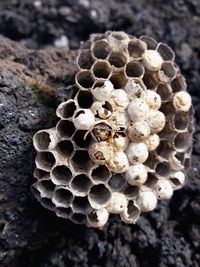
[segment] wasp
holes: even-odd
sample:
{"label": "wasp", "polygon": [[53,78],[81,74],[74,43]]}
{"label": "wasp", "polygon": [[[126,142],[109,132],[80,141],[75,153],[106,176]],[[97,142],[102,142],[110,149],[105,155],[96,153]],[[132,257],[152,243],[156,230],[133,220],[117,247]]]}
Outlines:
{"label": "wasp", "polygon": [[104,141],[109,141],[109,143],[111,143],[113,139],[113,130],[111,126],[104,122],[99,122],[91,127],[86,133],[84,137],[84,141],[90,132],[92,137],[95,141],[99,142]]}

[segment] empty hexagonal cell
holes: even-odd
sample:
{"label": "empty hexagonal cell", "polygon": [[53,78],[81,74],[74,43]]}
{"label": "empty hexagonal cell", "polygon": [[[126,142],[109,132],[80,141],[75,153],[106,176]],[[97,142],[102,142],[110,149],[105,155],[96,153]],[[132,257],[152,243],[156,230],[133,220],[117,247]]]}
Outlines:
{"label": "empty hexagonal cell", "polygon": [[76,83],[80,88],[87,89],[91,88],[93,86],[95,79],[94,81],[94,77],[92,73],[88,70],[82,70],[84,71],[79,71],[76,76],[75,79],[76,79]]}
{"label": "empty hexagonal cell", "polygon": [[73,212],[75,213],[88,214],[92,209],[92,207],[91,207],[87,197],[75,197],[73,202],[72,205]]}
{"label": "empty hexagonal cell", "polygon": [[125,191],[123,191],[125,195],[128,199],[137,198],[139,194],[139,187],[137,186],[130,185],[128,184],[124,190]]}
{"label": "empty hexagonal cell", "polygon": [[35,146],[36,150],[41,151],[48,150],[49,146],[51,141],[50,134],[49,132],[45,130],[42,130],[38,132],[34,135],[33,140],[34,148]]}
{"label": "empty hexagonal cell", "polygon": [[161,82],[167,82],[174,78],[176,74],[176,69],[174,63],[169,61],[164,61],[162,65],[160,70],[158,72],[158,77]]}
{"label": "empty hexagonal cell", "polygon": [[88,152],[84,150],[77,150],[71,161],[73,166],[76,171],[87,171],[88,167],[90,166],[91,162]]}
{"label": "empty hexagonal cell", "polygon": [[75,134],[73,140],[74,140],[76,145],[78,146],[76,147],[84,148],[88,148],[91,142],[92,138],[89,132],[87,135],[87,131],[83,130],[78,130]]}
{"label": "empty hexagonal cell", "polygon": [[52,200],[54,204],[58,207],[69,207],[73,200],[73,195],[68,189],[64,188],[60,188],[58,189],[54,192]]}
{"label": "empty hexagonal cell", "polygon": [[152,74],[145,73],[143,77],[143,81],[147,88],[150,89],[156,89],[156,88],[158,84],[158,82],[154,76],[152,76]]}
{"label": "empty hexagonal cell", "polygon": [[55,183],[57,185],[65,185],[69,184],[69,183],[71,180],[73,173],[72,175],[72,171],[69,166],[62,165],[59,165],[55,166],[51,172],[51,176],[53,183]]}
{"label": "empty hexagonal cell", "polygon": [[42,204],[44,208],[45,206],[45,208],[53,211],[55,209],[55,205],[52,203],[51,199],[47,198],[42,198],[41,200],[41,204]]}
{"label": "empty hexagonal cell", "polygon": [[147,45],[142,41],[137,39],[135,40],[131,40],[128,44],[128,51],[130,56],[136,59],[138,59],[142,58],[143,55],[147,47]]}
{"label": "empty hexagonal cell", "polygon": [[121,68],[124,67],[127,62],[127,60],[128,60],[126,55],[122,53],[118,52],[112,52],[110,55],[108,61],[109,59],[110,64],[117,68]]}
{"label": "empty hexagonal cell", "polygon": [[54,153],[48,152],[38,152],[36,158],[36,165],[38,168],[46,171],[50,171],[53,166],[55,163],[55,158],[53,154]]}
{"label": "empty hexagonal cell", "polygon": [[91,206],[96,209],[99,209],[106,206],[108,203],[111,197],[111,193],[108,188],[106,188],[104,184],[97,184],[99,185],[94,185],[91,189],[88,196],[89,201]]}
{"label": "empty hexagonal cell", "polygon": [[174,120],[174,125],[176,130],[179,131],[185,131],[183,130],[187,129],[187,127],[189,123],[189,121],[188,114],[184,112],[179,112],[181,113],[175,113]]}
{"label": "empty hexagonal cell", "polygon": [[55,212],[57,216],[63,218],[67,219],[71,217],[73,213],[71,208],[69,207],[67,208],[59,207],[55,209]]}
{"label": "empty hexagonal cell", "polygon": [[150,173],[149,171],[146,182],[145,181],[144,186],[148,187],[149,188],[154,188],[155,184],[157,183],[158,179],[155,173]]}
{"label": "empty hexagonal cell", "polygon": [[157,175],[157,176],[165,178],[169,176],[171,169],[171,167],[169,163],[167,162],[163,162],[159,163],[156,167],[155,171]]}
{"label": "empty hexagonal cell", "polygon": [[117,191],[117,192],[122,190],[126,184],[126,179],[125,181],[124,175],[120,174],[116,174],[112,176],[111,177],[109,180],[108,184],[110,187],[112,191]]}
{"label": "empty hexagonal cell", "polygon": [[181,151],[186,151],[190,142],[191,142],[191,135],[188,133],[181,133],[177,134],[177,135],[174,140],[174,145],[175,149],[178,149],[176,150],[183,152]]}
{"label": "empty hexagonal cell", "polygon": [[34,173],[34,177],[40,180],[40,179],[44,179],[49,177],[49,172],[36,168],[35,167]]}
{"label": "empty hexagonal cell", "polygon": [[63,119],[67,119],[73,116],[73,115],[77,108],[76,105],[77,104],[73,101],[75,100],[68,100],[68,101],[61,103],[58,107],[56,111],[57,116]]}
{"label": "empty hexagonal cell", "polygon": [[51,180],[42,180],[38,182],[35,185],[36,188],[40,191],[41,197],[46,197],[50,198],[52,195],[55,188],[55,186],[52,182]]}
{"label": "empty hexagonal cell", "polygon": [[141,212],[140,208],[139,207],[135,202],[136,201],[129,200],[127,207],[121,215],[121,219],[126,222],[129,223],[134,223],[139,219]]}
{"label": "empty hexagonal cell", "polygon": [[99,60],[95,62],[92,68],[94,76],[97,78],[107,79],[110,76],[111,72],[111,67],[109,63],[107,61],[103,60]]}
{"label": "empty hexagonal cell", "polygon": [[84,109],[90,108],[93,102],[93,97],[91,92],[87,91],[79,91],[79,93],[77,95],[77,99],[78,103],[81,108],[86,108]]}
{"label": "empty hexagonal cell", "polygon": [[174,93],[184,90],[185,91],[187,87],[185,80],[183,76],[177,76],[176,78],[171,81],[171,87]]}
{"label": "empty hexagonal cell", "polygon": [[71,187],[75,195],[80,196],[86,196],[88,193],[92,185],[91,181],[88,177],[88,176],[84,174],[80,174],[76,176],[75,176],[72,181],[71,183]]}
{"label": "empty hexagonal cell", "polygon": [[142,77],[144,73],[144,68],[141,63],[140,63],[136,61],[129,61],[131,62],[127,63],[126,67],[125,72],[128,77]]}
{"label": "empty hexagonal cell", "polygon": [[72,221],[77,224],[84,224],[86,220],[86,216],[82,214],[76,213],[77,214],[73,214],[71,218]]}
{"label": "empty hexagonal cell", "polygon": [[111,77],[110,76],[110,81],[112,82],[114,89],[120,89],[124,88],[124,87],[126,84],[126,78],[123,73],[113,73]]}
{"label": "empty hexagonal cell", "polygon": [[153,150],[152,152],[150,152],[146,161],[145,162],[145,166],[149,167],[150,169],[154,169],[158,161],[158,160],[155,156],[155,154]]}
{"label": "empty hexagonal cell", "polygon": [[144,35],[140,37],[140,40],[144,41],[147,45],[147,49],[151,50],[155,50],[157,46],[157,44],[158,44],[156,40],[148,36]]}
{"label": "empty hexagonal cell", "polygon": [[73,123],[74,122],[72,122],[68,120],[60,120],[57,125],[57,129],[59,134],[60,134],[61,137],[66,138],[70,138],[73,134],[75,131],[75,127]]}
{"label": "empty hexagonal cell", "polygon": [[111,174],[108,168],[104,165],[99,165],[101,166],[96,167],[92,170],[91,175],[92,178],[95,183],[99,183],[101,182],[106,183],[109,179]]}
{"label": "empty hexagonal cell", "polygon": [[99,40],[95,42],[92,46],[92,52],[94,56],[95,57],[99,59],[106,59],[109,54],[111,50],[110,46],[108,44],[105,40]]}
{"label": "empty hexagonal cell", "polygon": [[157,50],[163,59],[163,60],[168,61],[173,61],[175,56],[174,52],[173,51],[170,47],[163,43],[159,43],[157,49]]}
{"label": "empty hexagonal cell", "polygon": [[184,166],[186,172],[191,166],[191,159],[190,158],[186,158],[184,161]]}
{"label": "empty hexagonal cell", "polygon": [[170,154],[169,161],[171,166],[173,170],[179,171],[183,169],[184,168],[183,164],[185,157],[185,153],[182,153],[174,151]]}
{"label": "empty hexagonal cell", "polygon": [[68,158],[72,155],[74,151],[74,147],[71,141],[69,140],[63,140],[59,142],[56,147],[56,150],[59,154],[60,155],[64,157]]}
{"label": "empty hexagonal cell", "polygon": [[92,59],[91,50],[89,49],[85,49],[81,50],[78,56],[77,61],[79,68],[84,69],[90,69],[94,61],[93,57]]}
{"label": "empty hexagonal cell", "polygon": [[159,84],[156,91],[160,96],[162,101],[165,102],[170,101],[172,97],[172,91],[171,86],[170,86],[167,84]]}
{"label": "empty hexagonal cell", "polygon": [[160,157],[165,158],[163,159],[168,159],[170,154],[173,150],[173,149],[169,142],[167,141],[161,141],[159,145],[156,150],[156,154]]}

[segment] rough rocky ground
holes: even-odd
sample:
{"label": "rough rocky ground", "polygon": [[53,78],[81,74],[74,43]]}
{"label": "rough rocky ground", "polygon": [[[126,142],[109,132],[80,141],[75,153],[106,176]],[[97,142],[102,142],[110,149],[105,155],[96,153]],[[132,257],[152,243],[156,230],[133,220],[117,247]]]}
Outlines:
{"label": "rough rocky ground", "polygon": [[[0,232],[0,266],[41,267],[90,266],[121,266],[162,267],[167,266],[190,267],[198,267],[200,260],[200,109],[199,77],[200,65],[200,2],[196,0],[161,1],[157,0],[140,1],[132,0],[117,1],[111,0],[85,0],[73,1],[45,0],[41,1],[21,0],[0,0],[0,33],[16,42],[15,44],[1,37],[0,42]],[[195,109],[196,129],[194,136],[194,149],[192,157],[192,167],[189,172],[187,185],[183,189],[176,192],[171,200],[162,202],[155,211],[142,216],[137,225],[126,225],[115,218],[101,231],[74,224],[57,218],[51,213],[42,208],[32,196],[30,189],[33,179],[34,160],[35,154],[32,144],[32,135],[39,129],[52,126],[55,122],[54,110],[58,104],[65,97],[69,97],[71,91],[67,86],[73,83],[73,77],[75,70],[73,62],[76,51],[71,51],[66,48],[55,48],[62,35],[66,36],[64,44],[73,49],[79,48],[79,42],[88,38],[89,34],[95,32],[102,32],[107,29],[116,30],[122,30],[135,35],[148,34],[171,45],[177,55],[176,60],[187,80],[189,91],[192,95]],[[27,50],[20,45],[22,44],[33,50]]]}

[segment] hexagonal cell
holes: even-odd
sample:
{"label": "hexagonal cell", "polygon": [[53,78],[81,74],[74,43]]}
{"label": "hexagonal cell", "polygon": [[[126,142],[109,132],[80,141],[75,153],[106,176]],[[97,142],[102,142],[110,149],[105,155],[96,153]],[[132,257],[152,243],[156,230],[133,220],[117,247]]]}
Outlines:
{"label": "hexagonal cell", "polygon": [[69,207],[73,200],[73,195],[68,189],[64,188],[60,188],[58,189],[54,192],[52,200],[54,204],[58,207]]}
{"label": "hexagonal cell", "polygon": [[91,162],[88,152],[84,150],[77,150],[71,161],[73,166],[76,171],[87,171],[88,167],[90,166]]}
{"label": "hexagonal cell", "polygon": [[101,182],[106,183],[109,179],[111,175],[111,174],[108,168],[104,165],[102,165],[95,167],[92,171],[91,176],[93,180],[95,183],[99,183]]}
{"label": "hexagonal cell", "polygon": [[186,90],[187,86],[185,80],[183,76],[177,76],[176,78],[171,81],[171,87],[173,92],[175,93],[183,90],[184,91]]}
{"label": "hexagonal cell", "polygon": [[124,85],[125,87],[127,80],[126,82],[126,78],[123,73],[113,73],[111,77],[110,76],[110,81],[112,82],[114,89],[120,89],[124,88]]}
{"label": "hexagonal cell", "polygon": [[147,88],[148,89],[152,89],[150,90],[156,89],[156,88],[158,84],[158,82],[155,77],[152,76],[152,74],[149,74],[145,73],[143,77],[143,81],[145,85]]}
{"label": "hexagonal cell", "polygon": [[175,55],[173,51],[170,47],[163,43],[159,43],[157,49],[157,50],[160,54],[163,59],[163,60],[168,61],[173,61],[175,57]]}
{"label": "hexagonal cell", "polygon": [[140,208],[139,207],[135,202],[136,201],[129,200],[127,207],[127,209],[125,209],[125,210],[121,215],[121,219],[126,222],[129,223],[134,223],[139,219],[141,212]]}
{"label": "hexagonal cell", "polygon": [[147,45],[147,49],[151,50],[155,50],[157,46],[157,44],[158,44],[156,40],[148,36],[144,35],[140,37],[140,40],[144,41]]}
{"label": "hexagonal cell", "polygon": [[91,88],[93,85],[95,80],[93,74],[88,70],[82,70],[84,71],[79,71],[76,76],[75,78],[76,82],[76,83],[80,88],[87,89]]}
{"label": "hexagonal cell", "polygon": [[136,59],[141,59],[147,47],[147,45],[142,41],[137,39],[135,40],[131,40],[128,44],[128,51],[130,56]]}
{"label": "hexagonal cell", "polygon": [[43,206],[44,207],[47,209],[51,210],[52,211],[55,209],[55,205],[52,203],[51,199],[47,198],[42,198],[41,201],[41,203]]}
{"label": "hexagonal cell", "polygon": [[187,129],[189,122],[188,114],[184,112],[179,112],[181,113],[175,113],[174,120],[174,125],[176,130],[179,131],[183,131]]}
{"label": "hexagonal cell", "polygon": [[42,180],[38,182],[37,182],[35,186],[36,186],[36,188],[40,191],[41,197],[46,197],[50,198],[52,195],[55,188],[55,186],[52,182],[51,180]]}
{"label": "hexagonal cell", "polygon": [[171,87],[167,84],[159,84],[156,91],[160,96],[162,101],[165,102],[170,101],[172,97],[172,91]]}
{"label": "hexagonal cell", "polygon": [[59,217],[67,219],[71,217],[73,213],[71,208],[70,207],[66,208],[60,207],[58,208],[56,208],[55,211],[56,215]]}
{"label": "hexagonal cell", "polygon": [[96,78],[99,78],[106,79],[110,76],[111,72],[111,67],[109,63],[105,60],[99,60],[95,62],[92,68],[93,73]]}
{"label": "hexagonal cell", "polygon": [[116,191],[118,192],[122,190],[126,184],[126,180],[124,179],[124,175],[120,174],[116,174],[112,176],[109,180],[108,184],[110,187],[112,191]]}
{"label": "hexagonal cell", "polygon": [[71,187],[75,195],[80,196],[86,196],[90,189],[92,185],[91,180],[89,179],[87,175],[83,174],[78,174],[80,175],[75,176],[72,181],[71,183]]}
{"label": "hexagonal cell", "polygon": [[44,179],[49,177],[49,172],[36,168],[35,167],[34,173],[34,177],[40,180],[40,179]]}
{"label": "hexagonal cell", "polygon": [[154,169],[158,161],[158,160],[155,156],[155,154],[153,150],[152,152],[150,152],[146,161],[145,162],[145,166],[146,166],[151,169]]}
{"label": "hexagonal cell", "polygon": [[184,162],[184,167],[186,172],[191,166],[191,159],[190,158],[186,158]]}
{"label": "hexagonal cell", "polygon": [[40,151],[48,150],[49,146],[51,141],[50,134],[48,131],[42,130],[38,132],[34,135],[33,140],[34,145],[37,150]]}
{"label": "hexagonal cell", "polygon": [[82,214],[76,213],[77,214],[73,214],[71,218],[72,221],[77,224],[84,224],[86,220],[86,216]]}
{"label": "hexagonal cell", "polygon": [[67,119],[73,116],[73,115],[76,110],[77,109],[76,104],[74,100],[68,100],[68,101],[61,103],[58,107],[56,111],[56,115],[61,118],[63,119]]}
{"label": "hexagonal cell", "polygon": [[88,131],[84,130],[78,130],[75,134],[73,138],[73,141],[74,139],[76,145],[78,146],[76,147],[84,148],[88,148],[91,142],[92,138],[90,133],[87,134]]}
{"label": "hexagonal cell", "polygon": [[157,183],[158,179],[155,173],[150,173],[149,171],[148,176],[146,182],[145,181],[144,186],[148,187],[149,188],[154,188],[155,184]]}
{"label": "hexagonal cell", "polygon": [[164,61],[162,65],[160,70],[158,70],[158,77],[161,82],[167,82],[174,78],[176,74],[176,69],[174,63],[169,61]]}
{"label": "hexagonal cell", "polygon": [[106,188],[104,184],[97,184],[99,185],[94,185],[91,189],[88,196],[89,201],[91,206],[96,209],[99,209],[106,206],[108,203],[111,197],[111,193],[108,188]]}
{"label": "hexagonal cell", "polygon": [[92,209],[92,207],[91,207],[87,197],[75,197],[73,202],[72,205],[73,212],[75,213],[88,214]]}
{"label": "hexagonal cell", "polygon": [[177,134],[177,135],[174,140],[174,145],[175,149],[176,149],[181,152],[184,151],[186,151],[190,142],[191,142],[191,135],[188,133],[181,133]]}
{"label": "hexagonal cell", "polygon": [[170,154],[173,150],[173,149],[169,142],[167,141],[161,141],[159,145],[156,150],[156,154],[160,157],[165,158],[163,159],[168,159]]}
{"label": "hexagonal cell", "polygon": [[131,62],[127,63],[126,67],[125,72],[128,77],[142,77],[144,74],[144,68],[141,63],[138,62],[133,60],[134,61],[129,61]]}
{"label": "hexagonal cell", "polygon": [[85,91],[79,91],[79,93],[77,95],[77,100],[80,107],[80,108],[84,108],[85,109],[90,108],[93,103],[93,96],[91,92]]}
{"label": "hexagonal cell", "polygon": [[110,64],[117,68],[121,68],[125,66],[127,62],[128,59],[126,55],[122,53],[118,52],[112,52],[109,57],[108,62],[109,60]]}
{"label": "hexagonal cell", "polygon": [[70,138],[73,134],[75,131],[75,127],[73,123],[74,122],[72,122],[68,120],[60,120],[57,125],[57,130],[61,137],[66,138]]}
{"label": "hexagonal cell", "polygon": [[94,56],[95,57],[99,59],[106,59],[109,54],[111,50],[110,46],[108,44],[105,40],[99,40],[95,42],[92,46],[92,52]]}
{"label": "hexagonal cell", "polygon": [[156,167],[155,171],[157,175],[157,176],[161,177],[166,178],[169,176],[171,169],[171,167],[169,163],[167,162],[162,162],[160,163],[156,166]]}
{"label": "hexagonal cell", "polygon": [[36,165],[38,168],[46,171],[50,171],[53,166],[55,163],[55,158],[53,154],[54,153],[48,152],[38,152],[36,158]]}
{"label": "hexagonal cell", "polygon": [[79,68],[84,69],[90,69],[93,63],[94,63],[94,59],[92,58],[91,51],[90,49],[84,49],[82,50],[81,50],[78,56],[77,61]]}
{"label": "hexagonal cell", "polygon": [[60,155],[63,157],[69,158],[73,153],[74,151],[74,147],[71,141],[69,140],[63,140],[59,142],[56,147],[56,150],[59,154]]}
{"label": "hexagonal cell", "polygon": [[128,184],[124,190],[123,192],[128,199],[130,199],[134,198],[134,199],[138,197],[139,193],[139,187],[137,186],[130,185]]}
{"label": "hexagonal cell", "polygon": [[57,185],[68,185],[71,180],[72,176],[72,171],[69,166],[62,165],[58,165],[56,166],[55,166],[51,172],[52,181]]}

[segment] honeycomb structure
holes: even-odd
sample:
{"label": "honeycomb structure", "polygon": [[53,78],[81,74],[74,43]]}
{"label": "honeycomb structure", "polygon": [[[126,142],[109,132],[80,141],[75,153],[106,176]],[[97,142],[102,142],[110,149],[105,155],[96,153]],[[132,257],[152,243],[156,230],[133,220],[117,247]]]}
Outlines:
{"label": "honeycomb structure", "polygon": [[192,147],[193,119],[193,112],[190,95],[186,91],[186,82],[174,60],[175,54],[166,44],[158,43],[153,39],[147,36],[142,36],[138,39],[123,32],[107,32],[103,34],[92,34],[90,40],[82,44],[77,60],[79,70],[75,78],[76,85],[78,89],[73,98],[60,104],[57,109],[56,114],[60,119],[55,128],[40,131],[35,134],[33,140],[34,146],[37,151],[36,164],[34,175],[37,180],[32,187],[34,194],[44,207],[55,212],[57,216],[69,219],[76,223],[84,223],[90,226],[101,228],[107,223],[110,214],[119,214],[122,220],[128,223],[134,223],[139,219],[141,212],[151,211],[156,208],[158,199],[170,199],[174,190],[181,188],[185,182],[185,175],[190,163],[190,158]]}

